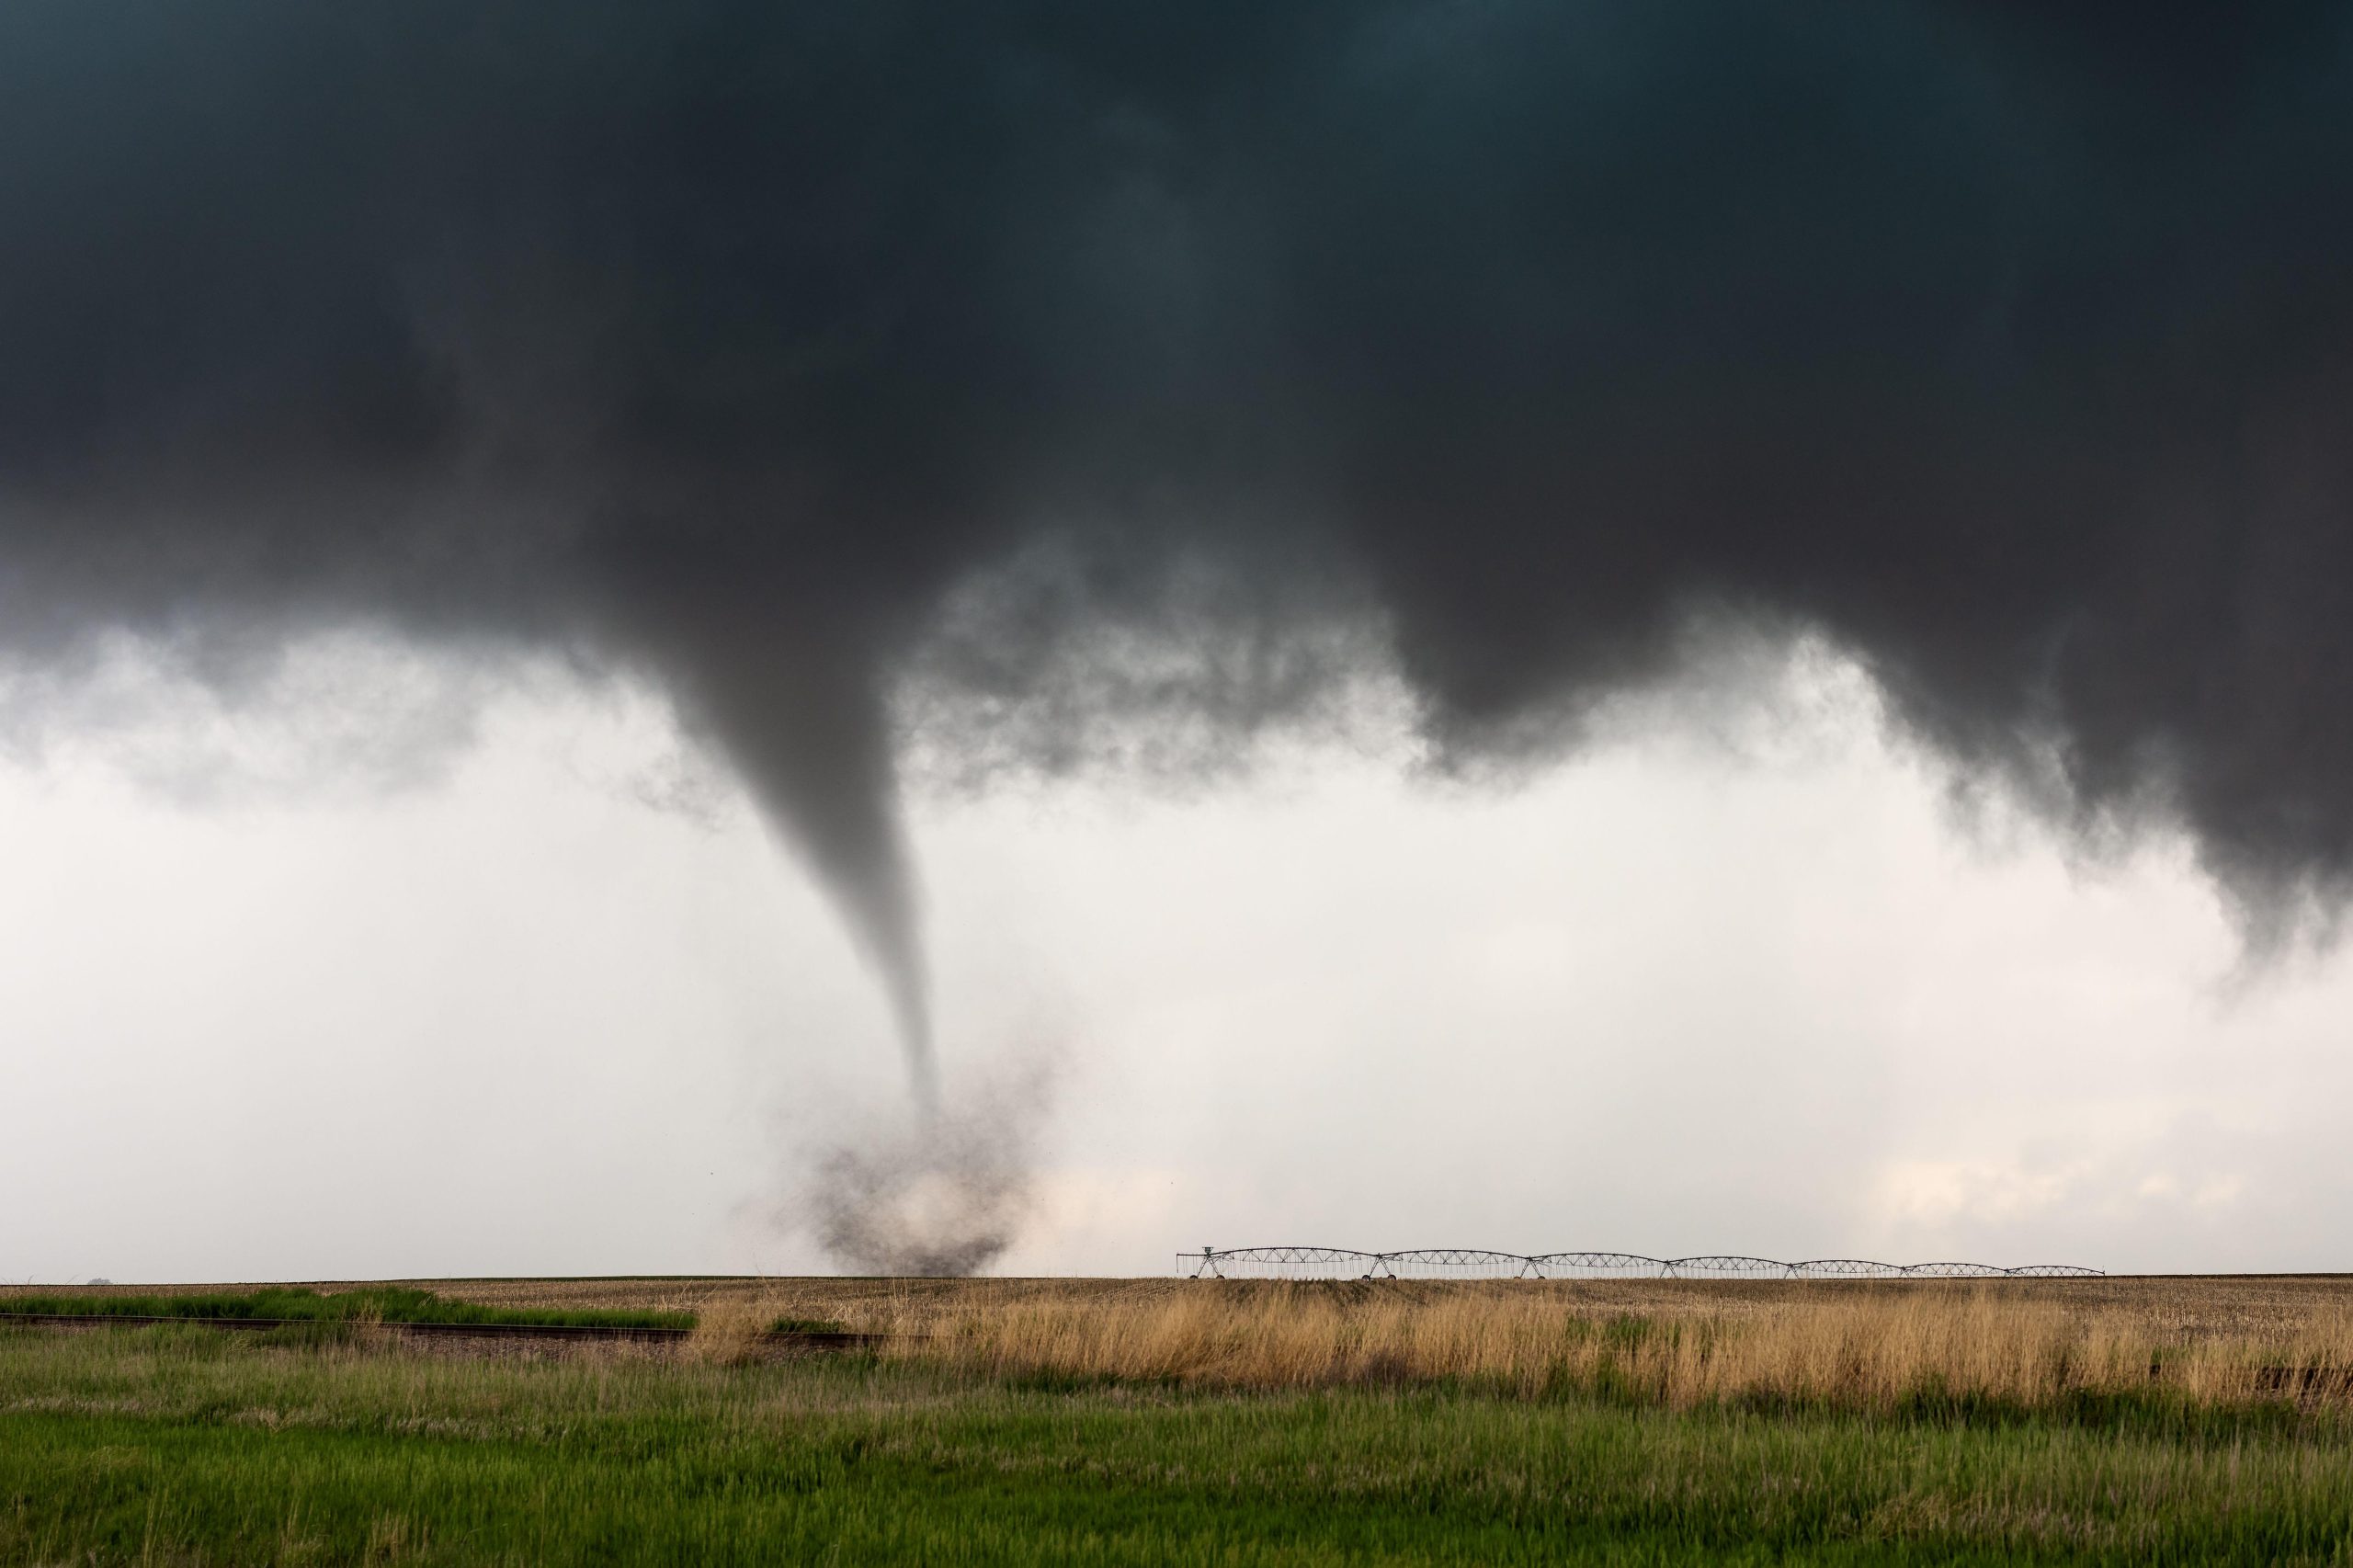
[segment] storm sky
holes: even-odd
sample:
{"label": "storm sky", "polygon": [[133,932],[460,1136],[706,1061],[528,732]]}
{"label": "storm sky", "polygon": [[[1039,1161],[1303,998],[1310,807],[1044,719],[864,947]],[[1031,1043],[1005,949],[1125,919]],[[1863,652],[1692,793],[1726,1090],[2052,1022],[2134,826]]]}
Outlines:
{"label": "storm sky", "polygon": [[[758,1100],[719,1069],[739,1042],[788,1032],[855,1075],[895,1036],[922,1093],[941,1040],[1053,1036],[1079,1062],[1142,1053],[1203,1103],[1314,1120],[1319,1084],[1404,1118],[1488,1100],[1458,1063],[1559,1074],[1555,1166],[1494,1166],[1495,1191],[1620,1183],[1652,1203],[1853,1187],[1815,1137],[1687,1184],[1589,1156],[1625,1136],[1632,1088],[1742,1085],[1748,1102],[1917,1115],[1922,1099],[1982,1096],[2055,1020],[2117,1080],[2253,1083],[2283,998],[2319,978],[2353,869],[2353,6],[2306,0],[2256,8],[1912,0],[1870,7],[1699,0],[1359,5],[415,4],[384,15],[286,0],[24,0],[0,15],[0,664],[18,853],[9,915],[56,950],[0,1000],[12,1049],[77,1083],[165,1048],[256,1127],[301,1121],[285,1085],[426,1072],[437,1051],[559,1084],[638,1062],[699,1106]],[[487,939],[416,949],[405,934],[487,906],[401,868],[479,837],[467,886],[514,852],[512,931],[614,910],[593,970]],[[1904,947],[1893,920],[1789,949],[1802,912],[1979,886],[2066,940]],[[2071,941],[2111,941],[2185,1012],[2165,1027],[2004,988]],[[165,961],[131,939],[157,911],[243,976],[231,1014],[114,1015]],[[2025,1155],[1943,1154],[1902,1137],[1881,1152],[1927,1213],[1974,1183],[2058,1192]],[[702,949],[643,913],[693,865],[717,879],[705,916],[774,939],[698,991]],[[2207,1131],[2109,1186],[2220,1204],[2238,1132]],[[563,805],[529,734],[567,716],[633,762]],[[1459,968],[1481,887],[1563,968]],[[755,819],[810,873],[847,941],[759,911],[787,878]],[[2002,881],[2047,860],[2154,882],[2099,926],[2098,894]],[[1427,994],[1312,1023],[1259,961],[1356,1007],[1370,975]],[[613,1149],[699,1145],[648,1106],[597,1118]],[[263,1044],[314,1006],[391,988],[377,1010],[322,1017],[275,1077]],[[1231,1007],[1217,1027],[1157,1036],[1131,1015],[1147,994]],[[547,866],[527,858],[564,814],[638,801]],[[662,977],[622,1040],[596,987],[631,969]],[[1186,922],[1259,937],[1197,971],[1183,962]],[[1150,884],[1155,833],[1191,840],[1185,898]],[[2008,872],[1946,858],[1991,822],[2018,837]],[[1620,964],[1592,967],[1651,899],[1678,911]],[[790,973],[876,975],[882,999],[801,995]],[[1927,975],[2022,1016],[1976,1017],[1903,990]],[[2043,1137],[2023,1082],[1977,1134]],[[979,953],[1029,920],[1035,949],[989,985]],[[420,1100],[401,1119],[422,1147],[469,1124]],[[1779,761],[1678,749],[1729,726]],[[1069,997],[1070,1018],[1013,1018],[1027,986]],[[1304,809],[1324,859],[1281,869]],[[287,950],[344,930],[340,960]]]}
{"label": "storm sky", "polygon": [[[1510,791],[1421,784],[1392,756],[1303,747],[1211,791],[1079,783],[1018,790],[915,792],[910,835],[926,869],[946,1085],[1056,1051],[1066,1064],[1039,1155],[1041,1208],[1000,1270],[1155,1272],[1179,1249],[1275,1242],[2074,1262],[2118,1269],[2333,1267],[2353,1178],[2336,1124],[2353,1081],[2342,1045],[2353,972],[2340,956],[2244,976],[2238,935],[2179,840],[2104,864],[2071,864],[2047,832],[1999,812],[1957,819],[1938,774],[1881,744],[1859,673],[1835,667],[1793,696],[1722,707],[1710,690],[1613,716],[1576,761]],[[0,1273],[35,1280],[825,1270],[822,1251],[769,1221],[800,1151],[904,1098],[888,1019],[840,926],[723,775],[686,764],[658,700],[537,681],[488,703],[439,776],[389,787],[309,769],[320,735],[274,722],[142,718],[128,697],[40,767],[0,768],[0,971],[10,1091],[0,1098],[0,1178],[12,1191]],[[431,691],[345,653],[319,659],[425,730]]]}

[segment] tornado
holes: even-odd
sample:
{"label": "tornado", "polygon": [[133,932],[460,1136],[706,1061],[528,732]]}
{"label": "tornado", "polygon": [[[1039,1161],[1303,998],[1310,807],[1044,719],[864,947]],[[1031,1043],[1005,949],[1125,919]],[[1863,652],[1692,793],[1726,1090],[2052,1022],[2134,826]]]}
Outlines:
{"label": "tornado", "polygon": [[845,652],[845,641],[777,606],[732,625],[705,600],[692,624],[673,625],[662,642],[663,664],[686,718],[735,767],[766,813],[824,888],[860,953],[881,981],[903,1049],[911,1093],[926,1119],[938,1109],[938,1088],[915,871],[905,838],[889,718],[873,667]]}

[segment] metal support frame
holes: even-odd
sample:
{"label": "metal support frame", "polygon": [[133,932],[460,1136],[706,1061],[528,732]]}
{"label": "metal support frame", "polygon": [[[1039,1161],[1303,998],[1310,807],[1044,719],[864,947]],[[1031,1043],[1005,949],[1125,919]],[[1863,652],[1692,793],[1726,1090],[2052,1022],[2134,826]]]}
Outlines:
{"label": "metal support frame", "polygon": [[1429,1248],[1386,1252],[1298,1245],[1220,1248],[1204,1244],[1199,1252],[1177,1254],[1177,1272],[1196,1278],[1251,1278],[1392,1279],[1415,1278],[1577,1278],[1813,1279],[1890,1278],[2071,1278],[2103,1276],[2104,1270],[2075,1265],[2041,1264],[2010,1267],[1947,1261],[1905,1266],[1853,1258],[1819,1259],[1790,1263],[1738,1255],[1713,1255],[1665,1259],[1613,1252],[1566,1252],[1529,1256],[1471,1248]]}

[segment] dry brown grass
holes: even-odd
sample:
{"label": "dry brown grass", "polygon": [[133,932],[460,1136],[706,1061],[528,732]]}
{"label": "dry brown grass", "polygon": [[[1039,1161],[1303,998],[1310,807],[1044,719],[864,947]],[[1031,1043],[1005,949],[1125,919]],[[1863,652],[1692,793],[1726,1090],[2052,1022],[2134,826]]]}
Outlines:
{"label": "dry brown grass", "polygon": [[[986,1376],[1050,1376],[1255,1389],[1458,1380],[1520,1393],[1584,1387],[1678,1406],[1737,1399],[1785,1399],[1881,1409],[1927,1392],[2040,1406],[2078,1394],[2164,1389],[2203,1403],[2267,1398],[2346,1399],[2353,1378],[2353,1278],[2264,1277],[1953,1282],[1396,1281],[1299,1284],[1260,1281],[748,1279],[420,1281],[449,1296],[507,1306],[661,1307],[695,1311],[704,1322],[688,1353],[719,1363],[752,1358],[756,1331],[779,1317],[835,1321],[851,1329],[909,1335],[890,1355],[947,1363]],[[2263,1368],[2319,1369],[2319,1381],[2264,1390]]]}
{"label": "dry brown grass", "polygon": [[921,1334],[892,1353],[949,1362],[997,1376],[1051,1375],[1255,1389],[1456,1380],[1524,1394],[1563,1389],[1608,1391],[1675,1406],[1763,1398],[1881,1409],[1927,1394],[2042,1406],[2076,1394],[2168,1389],[2204,1402],[2258,1397],[2265,1367],[2318,1368],[2333,1386],[2353,1369],[2353,1311],[2338,1301],[2279,1317],[2261,1330],[2194,1327],[2166,1314],[1979,1284],[1859,1291],[1836,1285],[1750,1299],[1691,1292],[1637,1312],[1550,1289],[1235,1288],[1202,1281],[1198,1286],[1136,1298],[1035,1295],[992,1302],[908,1301],[885,1325]]}
{"label": "dry brown grass", "polygon": [[753,1309],[732,1305],[702,1315],[679,1351],[684,1358],[707,1365],[722,1366],[743,1365],[757,1358],[763,1333],[768,1320]]}
{"label": "dry brown grass", "polygon": [[781,1317],[790,1315],[780,1300],[763,1295],[728,1294],[706,1301],[696,1309],[696,1324],[681,1350],[688,1358],[709,1365],[733,1366],[764,1358],[766,1331]]}
{"label": "dry brown grass", "polygon": [[[995,1375],[1148,1381],[1204,1387],[1276,1388],[1459,1380],[1519,1392],[1586,1387],[1680,1406],[1735,1399],[1785,1399],[1881,1408],[1928,1392],[2041,1406],[2076,1394],[2165,1389],[2200,1402],[2323,1397],[2341,1402],[2353,1377],[2353,1277],[2145,1278],[1966,1282],[1628,1280],[1302,1283],[1157,1279],[559,1281],[438,1282],[448,1293],[515,1305],[677,1305],[707,1312],[751,1300],[766,1313],[835,1320],[850,1328],[915,1335],[890,1353]],[[2321,1369],[2319,1384],[2264,1390],[2263,1368]]]}

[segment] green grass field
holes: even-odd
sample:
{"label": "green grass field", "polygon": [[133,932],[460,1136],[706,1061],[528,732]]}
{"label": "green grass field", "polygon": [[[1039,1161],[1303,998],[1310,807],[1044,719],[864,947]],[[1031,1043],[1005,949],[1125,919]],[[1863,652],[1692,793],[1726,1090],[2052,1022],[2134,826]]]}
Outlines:
{"label": "green grass field", "polygon": [[119,1290],[68,1292],[16,1291],[0,1296],[0,1312],[241,1320],[280,1320],[330,1324],[361,1322],[479,1325],[586,1326],[690,1329],[696,1324],[696,1314],[678,1311],[484,1306],[412,1287],[381,1285],[324,1293],[302,1287],[269,1287],[240,1291],[138,1293]]}
{"label": "green grass field", "polygon": [[2353,1562],[2353,1425],[2337,1406],[2221,1409],[2152,1396],[2029,1414],[1920,1400],[1896,1415],[1718,1407],[1681,1412],[1593,1399],[1517,1399],[1439,1386],[1218,1392],[1136,1383],[1007,1381],[926,1363],[832,1357],[728,1368],[641,1353],[532,1358],[452,1356],[366,1344],[272,1344],[188,1325],[84,1331],[0,1328],[0,1562],[11,1563],[1175,1563],[1835,1562]]}

